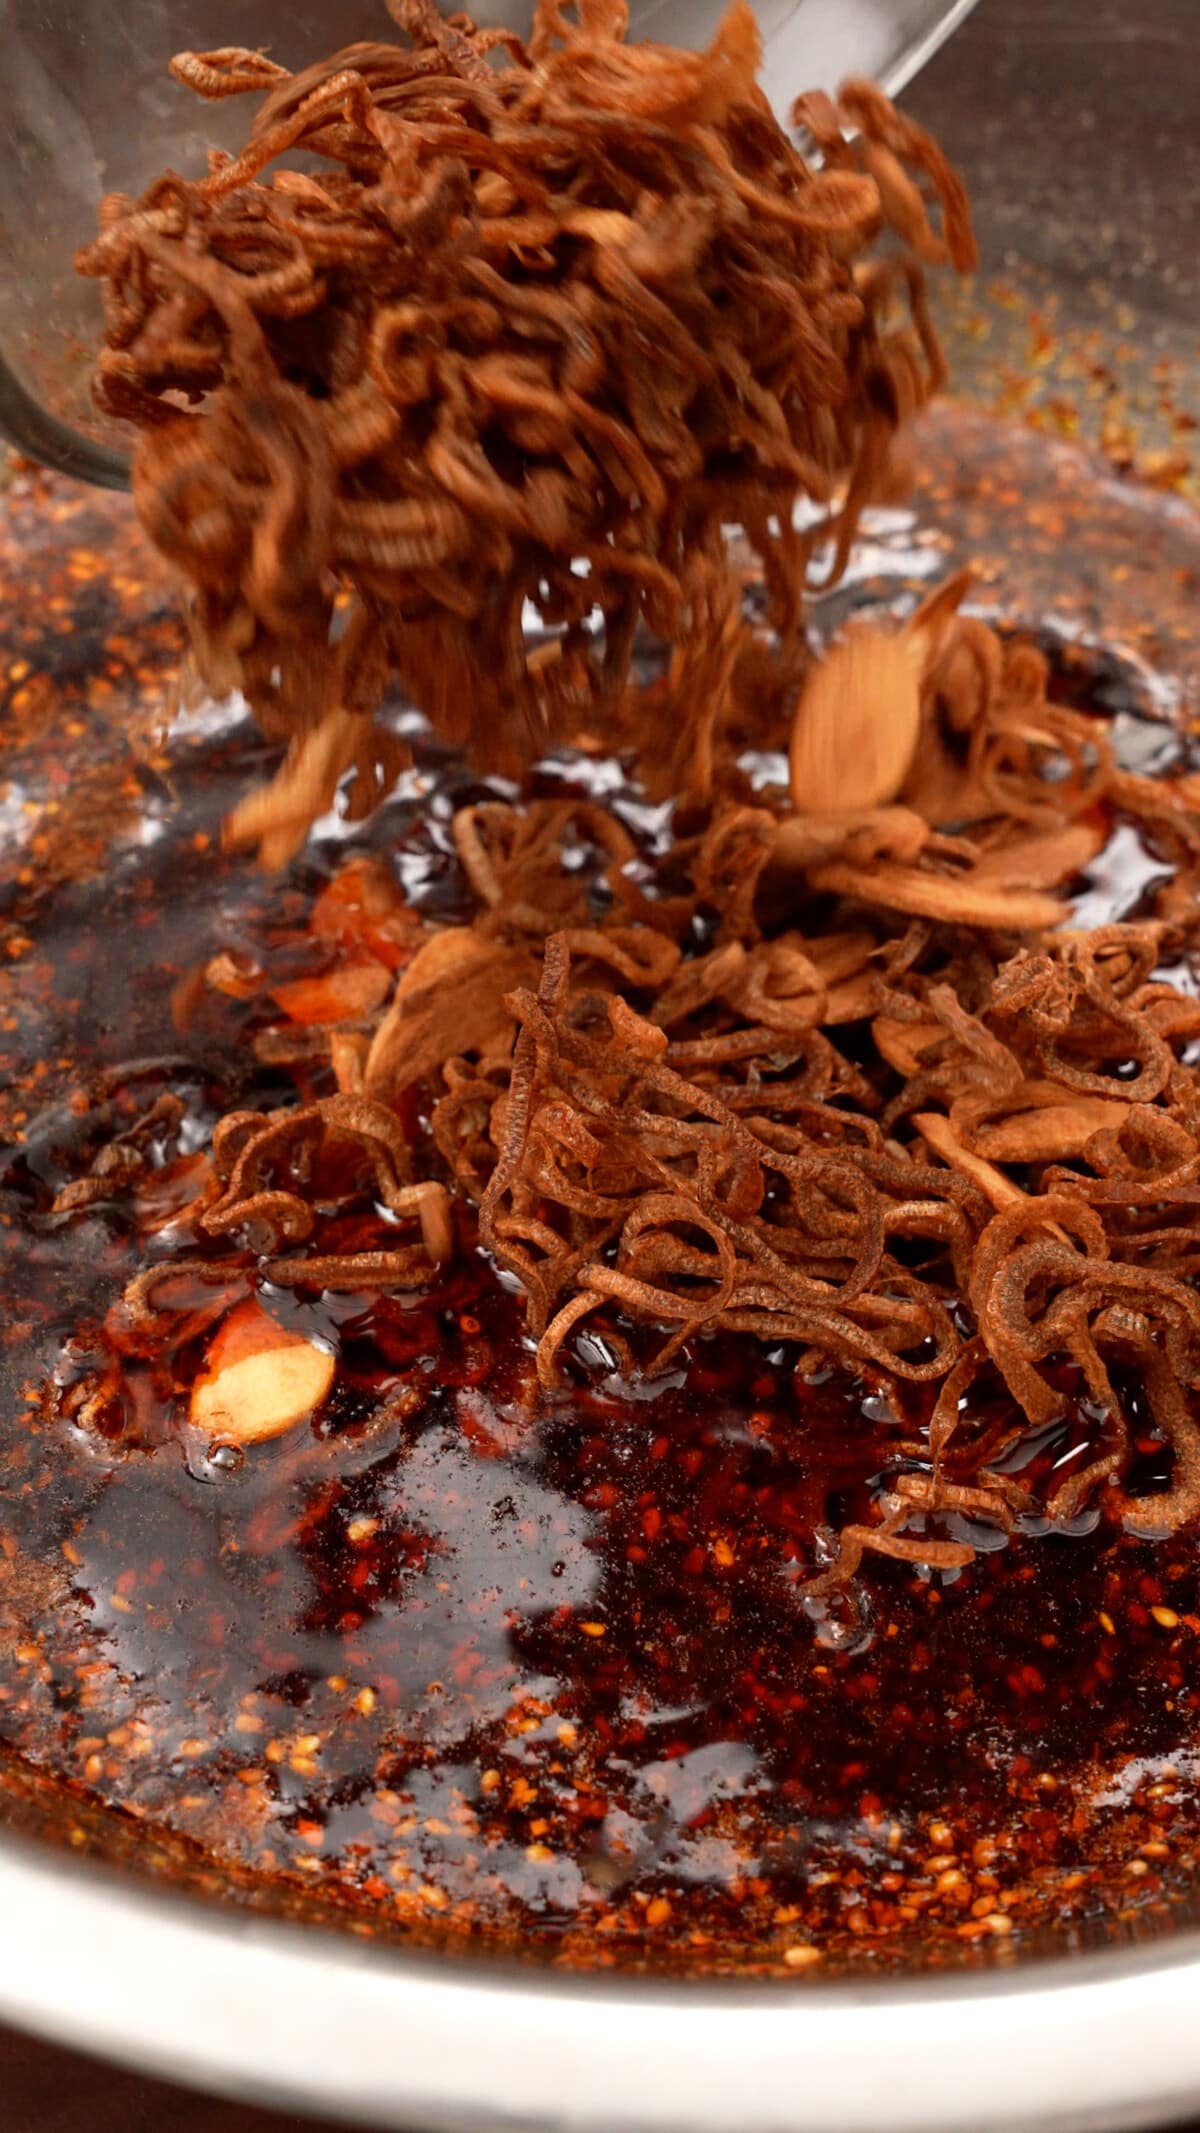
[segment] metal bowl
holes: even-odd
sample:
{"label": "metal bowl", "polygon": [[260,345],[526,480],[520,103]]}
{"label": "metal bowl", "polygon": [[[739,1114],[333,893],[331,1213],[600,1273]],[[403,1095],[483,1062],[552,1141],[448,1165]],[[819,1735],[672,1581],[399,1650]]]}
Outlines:
{"label": "metal bowl", "polygon": [[[400,2127],[512,2133],[567,2126],[579,2133],[990,2133],[1014,2125],[1067,2130],[1162,2125],[1200,2108],[1200,1946],[1195,1904],[1187,1892],[1175,1912],[1097,1923],[1094,1947],[1073,1939],[967,1973],[772,1985],[568,1975],[527,1967],[403,1952],[318,1925],[284,1924],[154,1884],[139,1874],[136,1832],[120,1869],[73,1856],[54,1837],[52,1813],[39,1840],[11,1834],[0,1839],[0,2013],[18,2026],[219,2093]],[[1176,399],[1196,401],[1194,269],[1181,241],[1151,259],[1152,239],[1178,212],[1179,171],[1197,154],[1186,120],[1200,90],[1196,42],[1186,34],[1194,0],[1149,0],[1136,23],[1120,8],[1063,0],[1032,12],[1027,0],[990,0],[927,76],[916,100],[921,116],[947,134],[984,199],[985,262],[1017,287],[1025,311],[1052,305],[1064,346],[1137,344],[1125,375],[1156,445],[1162,398],[1149,389],[1154,363],[1177,364]],[[992,398],[998,375],[1023,346],[1011,297],[982,290],[950,323],[961,378]],[[1064,170],[1084,169],[1097,233],[1106,230],[1098,290],[1087,275],[1073,277],[1061,215]],[[1058,98],[1057,138],[1041,123],[1049,96]],[[78,1819],[63,1810],[56,1834],[66,1838]],[[1193,676],[1190,711],[1200,718],[1200,681]],[[1136,509],[1130,507],[1130,555],[1138,542]],[[1086,404],[1079,412],[1084,430],[1100,421]]]}
{"label": "metal bowl", "polygon": [[986,1977],[840,1986],[663,1985],[647,1979],[576,1978],[399,1955],[319,1932],[289,1931],[161,1896],[6,1845],[0,1848],[0,2004],[12,2019],[44,2035],[228,2095],[430,2133],[812,2133],[961,2133],[1000,2133],[1015,2126],[1065,2133],[1159,2124],[1189,2114],[1200,2095],[1200,2033],[1193,2017],[1200,1985],[1200,1934],[1188,1931],[1166,1947],[1048,1962]]}

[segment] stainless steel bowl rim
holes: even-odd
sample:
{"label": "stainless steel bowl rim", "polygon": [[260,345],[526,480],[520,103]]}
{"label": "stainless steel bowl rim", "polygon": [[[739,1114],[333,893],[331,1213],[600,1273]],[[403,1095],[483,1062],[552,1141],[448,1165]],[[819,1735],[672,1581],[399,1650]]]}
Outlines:
{"label": "stainless steel bowl rim", "polygon": [[582,1975],[413,1953],[338,1931],[287,1925],[145,1886],[40,1846],[0,1839],[0,2016],[50,2038],[212,2090],[389,2126],[457,2133],[560,2127],[575,2133],[852,2133],[991,2133],[1005,2127],[1073,2129],[1161,2125],[1192,2112],[1200,2095],[1200,1934],[1188,1931],[1138,1947],[902,1981],[739,1983],[735,1978],[695,1982],[605,1973]]}

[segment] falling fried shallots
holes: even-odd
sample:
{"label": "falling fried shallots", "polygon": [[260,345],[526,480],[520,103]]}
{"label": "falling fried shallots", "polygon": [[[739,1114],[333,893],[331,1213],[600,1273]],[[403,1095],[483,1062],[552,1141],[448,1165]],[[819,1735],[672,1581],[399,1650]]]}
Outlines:
{"label": "falling fried shallots", "polygon": [[[736,710],[742,628],[724,527],[736,520],[761,563],[780,674],[804,663],[802,586],[809,557],[832,539],[841,568],[864,504],[889,487],[892,440],[944,376],[923,296],[923,265],[973,262],[963,189],[930,140],[866,83],[802,106],[824,161],[807,162],[778,124],[755,80],[760,44],[751,8],[737,0],[707,52],[624,42],[624,0],[586,0],[577,13],[541,0],[529,40],[442,19],[430,0],[390,0],[404,43],[352,47],[295,78],[261,55],[231,49],[174,60],[176,79],[206,98],[266,94],[243,152],[192,182],[168,172],[137,202],[110,195],[79,268],[102,281],[108,328],[96,383],[102,407],[139,425],[133,488],[143,526],[189,587],[200,670],[218,694],[238,684],[271,735],[291,741],[291,757],[266,802],[255,796],[232,818],[230,837],[285,860],[354,762],[357,806],[366,811],[400,760],[370,721],[391,680],[482,764],[518,768],[551,742],[589,731],[637,744],[646,776],[660,736],[660,781],[701,775],[715,729]],[[670,661],[649,722],[629,676],[636,634],[656,639]],[[826,507],[803,536],[793,523],[800,498]],[[326,159],[319,176],[288,167],[297,150]]]}

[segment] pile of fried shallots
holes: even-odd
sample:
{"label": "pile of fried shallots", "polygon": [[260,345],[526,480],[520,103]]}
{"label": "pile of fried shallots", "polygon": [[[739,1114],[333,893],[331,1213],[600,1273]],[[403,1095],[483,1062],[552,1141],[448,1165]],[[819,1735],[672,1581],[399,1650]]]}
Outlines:
{"label": "pile of fried shallots", "polygon": [[[866,1548],[950,1568],[970,1558],[971,1542],[905,1529],[945,1510],[1009,1525],[1024,1512],[1066,1521],[1097,1498],[1136,1532],[1171,1533],[1200,1510],[1198,1204],[1200,1180],[1200,998],[1155,973],[1196,946],[1200,802],[1194,779],[1147,779],[1117,768],[1103,721],[1048,699],[1042,658],[959,611],[962,579],[933,594],[902,629],[854,625],[810,674],[791,724],[794,794],[751,795],[724,758],[710,802],[674,809],[673,835],[649,856],[609,806],[580,796],[466,804],[453,819],[454,846],[475,906],[470,923],[436,924],[408,906],[384,860],[353,858],[317,897],[309,921],[323,967],[291,986],[223,954],[191,984],[275,1009],[253,1040],[261,1058],[293,1068],[302,1100],[272,1113],[234,1112],[218,1125],[208,1158],[189,1157],[187,1208],[170,1192],[172,1236],[189,1224],[194,1257],[158,1258],[163,1174],[141,1166],[136,1134],[121,1151],[149,1262],[117,1316],[134,1349],[155,1345],[179,1310],[157,1304],[177,1275],[220,1284],[234,1273],[312,1292],[422,1288],[479,1245],[519,1283],[545,1397],[574,1376],[577,1328],[598,1331],[627,1374],[661,1371],[715,1334],[789,1343],[800,1372],[836,1364],[916,1401],[924,1420],[878,1523],[849,1526],[822,1583],[849,1576]],[[1140,920],[1077,931],[1068,894],[1123,824],[1172,866]],[[1092,1453],[1041,1500],[1011,1470],[1013,1446],[1083,1398],[1093,1419]],[[1123,1481],[1148,1422],[1175,1455],[1168,1488],[1129,1495]],[[62,1203],[113,1195],[111,1159]],[[865,703],[874,704],[873,753],[856,732]],[[1133,1382],[1141,1405],[1134,1425],[1122,1389]],[[812,805],[822,763],[835,784]]]}

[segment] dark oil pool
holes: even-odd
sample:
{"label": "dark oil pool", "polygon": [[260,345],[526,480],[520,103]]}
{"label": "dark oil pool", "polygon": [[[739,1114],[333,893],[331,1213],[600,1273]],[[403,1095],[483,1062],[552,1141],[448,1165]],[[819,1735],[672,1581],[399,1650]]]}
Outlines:
{"label": "dark oil pool", "polygon": [[[3,1034],[9,1143],[0,1172],[0,1754],[11,1810],[81,1842],[279,1909],[334,1913],[361,1929],[587,1964],[750,1970],[964,1962],[1151,1925],[1186,1907],[1200,1852],[1200,1551],[1195,1534],[1157,1545],[1117,1533],[1092,1511],[1052,1533],[1028,1519],[1011,1535],[963,1526],[981,1552],[963,1573],[872,1560],[849,1593],[819,1601],[801,1590],[822,1525],[862,1514],[924,1416],[918,1395],[837,1371],[801,1376],[791,1347],[713,1340],[655,1385],[626,1382],[600,1338],[577,1341],[569,1394],[541,1401],[511,1296],[477,1258],[428,1296],[271,1298],[273,1310],[338,1353],[338,1388],[317,1423],[236,1457],[186,1441],[159,1386],[110,1436],[52,1415],[40,1393],[95,1362],[98,1324],[141,1257],[120,1197],[68,1218],[48,1214],[56,1187],[84,1167],[96,1117],[71,1098],[82,1087],[117,1131],[166,1090],[184,1099],[155,1152],[168,1165],[197,1149],[223,1108],[283,1101],[294,1082],[249,1058],[229,1003],[177,1039],[169,1000],[182,973],[230,944],[293,974],[304,967],[303,922],[313,889],[353,848],[387,849],[412,900],[450,913],[462,898],[446,824],[464,776],[432,752],[357,840],[334,828],[281,887],[216,856],[215,827],[261,751],[245,726],[213,714],[162,748],[136,722],[176,649],[165,590],[149,576],[120,505],[93,498],[55,525],[56,487],[39,482],[5,504],[14,558],[39,528],[45,602],[2,651],[12,697],[49,672],[53,692],[15,712],[16,822]],[[1063,502],[1074,459],[1028,453],[947,417],[928,445],[923,512],[882,525],[846,599],[899,597],[1007,524],[1007,574],[983,590],[1054,644],[1063,689],[1117,715],[1120,750],[1139,770],[1175,762],[1189,745],[1187,609],[1200,543],[1161,501],[1140,530],[1131,590],[1112,590],[1140,503],[1080,482],[1089,510]],[[1136,915],[1162,871],[1155,854],[1121,832],[1079,888],[1085,920]],[[1068,1468],[1089,1425],[1081,1410],[1021,1447],[1031,1474]],[[64,823],[59,734],[72,719],[87,809]],[[1147,1426],[1138,1487],[1166,1482],[1168,1456]],[[662,825],[627,795],[630,825],[652,839]],[[174,1362],[181,1386],[200,1361],[185,1346]],[[542,774],[565,783],[584,772],[565,760]]]}

